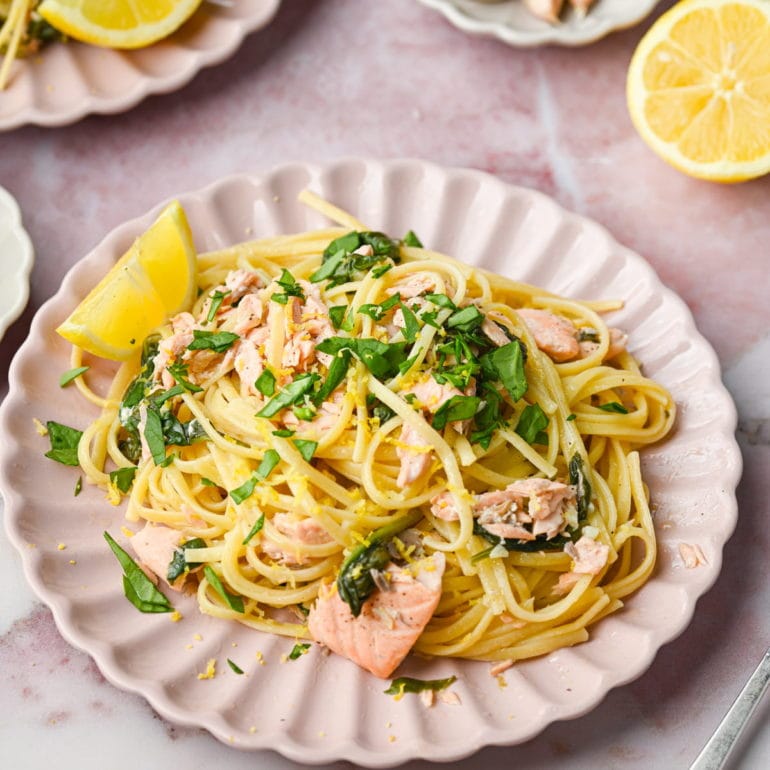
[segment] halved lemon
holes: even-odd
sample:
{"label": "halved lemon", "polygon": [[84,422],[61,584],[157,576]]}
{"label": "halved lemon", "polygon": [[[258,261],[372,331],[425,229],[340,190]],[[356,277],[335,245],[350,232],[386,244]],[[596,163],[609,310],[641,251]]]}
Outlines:
{"label": "halved lemon", "polygon": [[132,0],[44,0],[37,10],[41,16],[53,26],[74,39],[104,47],[127,49],[147,46],[169,35],[182,25],[197,9],[202,0],[144,0],[140,2]]}
{"label": "halved lemon", "polygon": [[652,149],[675,167],[695,177],[724,182],[741,181],[770,173],[770,0],[685,0],[663,15],[643,37],[632,59],[628,73],[627,94],[630,115],[641,136]]}
{"label": "halved lemon", "polygon": [[115,360],[126,360],[141,347],[143,340],[171,315],[192,306],[197,290],[197,262],[191,233],[184,211],[178,202],[174,201],[166,207],[149,229],[139,237],[107,274],[58,328],[57,332],[70,342],[100,357]]}

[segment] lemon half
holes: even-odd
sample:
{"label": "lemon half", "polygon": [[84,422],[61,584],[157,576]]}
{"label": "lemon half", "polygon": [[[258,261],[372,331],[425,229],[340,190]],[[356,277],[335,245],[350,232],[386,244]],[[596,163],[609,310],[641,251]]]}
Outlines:
{"label": "lemon half", "polygon": [[643,140],[668,163],[694,177],[724,182],[742,181],[770,172],[770,0],[687,0],[673,7],[656,22],[642,39],[632,59],[628,73],[627,94],[630,115]]}

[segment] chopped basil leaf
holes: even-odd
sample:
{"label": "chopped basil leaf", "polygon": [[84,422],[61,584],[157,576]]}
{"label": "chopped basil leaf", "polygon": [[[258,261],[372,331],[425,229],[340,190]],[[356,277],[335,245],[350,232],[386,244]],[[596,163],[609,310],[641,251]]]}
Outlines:
{"label": "chopped basil leaf", "polygon": [[[382,233],[381,232],[350,232],[331,242],[323,254],[321,267],[310,276],[310,281],[315,283],[329,279],[329,288],[357,279],[377,265],[388,260],[398,262],[400,258],[398,244]],[[363,245],[371,245],[373,254],[368,255],[354,253]]]}
{"label": "chopped basil leaf", "polygon": [[595,329],[589,328],[582,328],[578,330],[578,342],[590,341],[588,342],[599,343],[600,339],[599,333]]}
{"label": "chopped basil leaf", "polygon": [[423,244],[415,233],[411,230],[409,230],[402,240],[403,245],[410,247],[423,248]]}
{"label": "chopped basil leaf", "polygon": [[424,298],[428,301],[437,306],[437,307],[449,309],[456,311],[457,307],[453,301],[445,294],[426,294]]}
{"label": "chopped basil leaf", "polygon": [[591,503],[592,491],[591,487],[582,457],[576,452],[570,460],[568,467],[570,484],[576,487],[578,519],[581,522],[585,520],[588,514],[589,508]]}
{"label": "chopped basil leaf", "polygon": [[482,396],[482,406],[474,416],[474,426],[476,430],[471,433],[470,438],[471,443],[478,443],[484,450],[488,449],[494,432],[503,422],[501,415],[501,410],[503,403],[503,398],[493,386],[483,381],[480,387],[480,392]]}
{"label": "chopped basil leaf", "polygon": [[460,421],[472,418],[475,414],[481,402],[480,398],[476,396],[471,396],[455,395],[443,403],[435,413],[432,422],[433,428],[438,431],[442,430],[448,422]]}
{"label": "chopped basil leaf", "polygon": [[450,329],[455,329],[464,332],[470,332],[481,324],[485,317],[475,305],[469,305],[456,311],[447,319],[446,326]]}
{"label": "chopped basil leaf", "polygon": [[82,477],[78,477],[78,479],[75,485],[74,492],[74,496],[76,497],[81,493],[82,489]]}
{"label": "chopped basil leaf", "polygon": [[171,452],[173,453],[168,454],[158,467],[165,468],[169,466],[177,457],[177,453]]}
{"label": "chopped basil leaf", "polygon": [[84,373],[89,370],[90,366],[81,366],[69,370],[61,375],[59,382],[60,387],[65,387]]}
{"label": "chopped basil leaf", "polygon": [[345,317],[349,307],[345,305],[340,305],[329,308],[329,317],[335,329],[341,329],[345,331],[352,331],[354,323],[351,316]]}
{"label": "chopped basil leaf", "polygon": [[255,387],[261,394],[267,397],[273,396],[275,392],[276,379],[273,373],[269,369],[265,369],[255,381]]}
{"label": "chopped basil leaf", "polygon": [[134,480],[135,475],[137,471],[137,467],[124,467],[110,472],[109,475],[110,483],[114,484],[116,488],[124,494],[128,492]]}
{"label": "chopped basil leaf", "polygon": [[247,535],[242,542],[242,545],[247,545],[256,534],[261,531],[264,525],[265,520],[265,516],[263,513],[257,520]]}
{"label": "chopped basil leaf", "polygon": [[378,321],[392,308],[399,304],[400,298],[398,294],[396,293],[381,303],[377,304],[366,304],[361,306],[358,311],[360,313],[371,317],[373,320]]}
{"label": "chopped basil leaf", "polygon": [[313,398],[313,402],[318,405],[327,399],[343,381],[347,374],[351,361],[351,351],[347,349],[343,349],[336,353],[329,366],[326,379]]}
{"label": "chopped basil leaf", "polygon": [[518,401],[525,393],[528,387],[524,367],[524,350],[520,341],[516,340],[482,356],[481,360],[482,368],[486,376],[493,380],[500,380],[514,401]]}
{"label": "chopped basil leaf", "polygon": [[104,536],[108,544],[124,570],[123,584],[125,597],[142,612],[170,612],[175,610],[164,594],[158,590],[152,582],[126,551],[120,547],[114,539],[105,531]]}
{"label": "chopped basil leaf", "polygon": [[399,373],[403,375],[410,370],[417,360],[418,358],[418,354],[416,354],[405,361],[399,364]]}
{"label": "chopped basil leaf", "polygon": [[277,451],[273,449],[268,449],[265,453],[259,466],[252,474],[249,479],[237,488],[229,492],[230,496],[236,504],[240,504],[253,493],[257,483],[266,479],[274,469],[280,463],[280,457]]}
{"label": "chopped basil leaf", "polygon": [[[272,417],[283,409],[297,402],[307,393],[312,389],[314,384],[320,377],[316,374],[305,373],[300,375],[291,383],[286,386],[265,405],[256,415],[260,417]],[[320,350],[320,344],[316,349]]]}
{"label": "chopped basil leaf", "polygon": [[[329,279],[340,269],[348,253],[343,247],[327,258],[325,251],[322,266],[310,276],[310,282],[315,283]],[[331,243],[336,244],[337,240]]]}
{"label": "chopped basil leaf", "polygon": [[549,419],[538,404],[532,404],[525,407],[520,416],[515,432],[525,440],[529,444],[538,443],[542,443],[540,433],[546,429],[549,423]]}
{"label": "chopped basil leaf", "polygon": [[150,397],[153,404],[159,407],[167,401],[174,397],[181,395],[184,391],[184,386],[177,384],[171,388],[156,395]]}
{"label": "chopped basil leaf", "polygon": [[288,659],[292,660],[296,660],[307,652],[310,648],[310,643],[297,643],[293,648],[289,654]]}
{"label": "chopped basil leaf", "polygon": [[390,687],[383,692],[386,694],[400,696],[406,693],[418,693],[429,690],[434,691],[439,691],[445,689],[457,680],[455,675],[444,679],[428,680],[421,680],[409,677],[400,677],[392,680]]}
{"label": "chopped basil leaf", "polygon": [[303,421],[312,421],[316,415],[316,410],[310,406],[305,405],[303,406],[293,406],[292,409],[293,414],[299,419]]}
{"label": "chopped basil leaf", "polygon": [[293,442],[303,458],[306,462],[310,462],[318,446],[318,442],[310,440],[298,439],[294,439]]}
{"label": "chopped basil leaf", "polygon": [[210,324],[214,319],[221,305],[223,300],[230,292],[229,290],[224,292],[217,290],[210,295],[211,301],[206,321]]}
{"label": "chopped basil leaf", "polygon": [[217,353],[225,353],[241,336],[227,331],[211,332],[195,329],[193,332],[194,339],[187,347],[188,350],[211,350]]}
{"label": "chopped basil leaf", "polygon": [[599,404],[598,408],[604,411],[622,414],[628,414],[629,412],[627,408],[618,402],[607,402],[609,403]]}
{"label": "chopped basil leaf", "polygon": [[70,427],[53,421],[47,421],[46,426],[48,431],[48,435],[51,445],[51,449],[45,453],[45,456],[60,463],[71,466],[78,466],[78,446],[83,432]]}
{"label": "chopped basil leaf", "polygon": [[167,369],[175,381],[179,385],[185,390],[193,393],[202,392],[202,388],[190,382],[187,378],[189,375],[188,368],[186,365],[179,363],[175,363],[167,366]]}
{"label": "chopped basil leaf", "polygon": [[333,355],[344,349],[350,349],[357,358],[362,361],[373,374],[380,379],[395,375],[399,369],[399,365],[406,360],[405,343],[384,343],[372,338],[356,338],[332,337],[324,340],[315,347],[317,351]]}
{"label": "chopped basil leaf", "polygon": [[231,659],[227,658],[227,662],[229,666],[233,671],[235,673],[239,675],[243,675],[244,671],[237,665]]}
{"label": "chopped basil leaf", "polygon": [[403,314],[404,320],[404,328],[402,332],[407,342],[414,342],[420,329],[419,321],[413,311],[407,307],[404,303],[400,303],[400,308]]}
{"label": "chopped basil leaf", "polygon": [[294,296],[304,300],[305,298],[304,292],[294,277],[288,270],[284,268],[279,279],[274,281],[283,288],[284,294],[273,294],[270,299],[279,303],[286,306],[290,297]]}
{"label": "chopped basil leaf", "polygon": [[571,413],[566,419],[566,421],[574,421],[577,417],[577,415],[573,413]]}
{"label": "chopped basil leaf", "polygon": [[374,267],[371,271],[371,275],[376,279],[380,278],[394,267],[394,263],[387,263]]}
{"label": "chopped basil leaf", "polygon": [[287,438],[293,436],[295,433],[295,431],[290,429],[281,429],[279,430],[272,431],[272,435],[283,438]]}
{"label": "chopped basil leaf", "polygon": [[187,549],[207,548],[206,542],[200,538],[194,538],[187,541],[176,548],[167,569],[166,579],[171,584],[182,575],[189,571],[191,567],[199,566],[201,562],[195,562],[187,561],[185,553]]}
{"label": "chopped basil leaf", "polygon": [[216,573],[210,565],[204,566],[204,573],[209,583],[224,600],[227,606],[240,613],[244,613],[245,610],[242,598],[239,596],[231,594],[227,591]]}
{"label": "chopped basil leaf", "polygon": [[213,481],[205,477],[201,477],[200,482],[205,486],[213,487],[217,487],[220,486]]}
{"label": "chopped basil leaf", "polygon": [[157,408],[149,407],[147,410],[144,432],[144,436],[151,453],[155,465],[161,465],[165,459],[165,452],[166,448],[163,427],[160,415]]}

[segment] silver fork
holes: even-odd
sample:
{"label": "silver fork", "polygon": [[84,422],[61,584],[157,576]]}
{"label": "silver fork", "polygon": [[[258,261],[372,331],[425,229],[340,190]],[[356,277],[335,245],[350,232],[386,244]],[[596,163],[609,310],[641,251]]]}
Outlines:
{"label": "silver fork", "polygon": [[770,683],[770,648],[763,658],[732,705],[720,724],[701,752],[692,764],[689,770],[722,770],[734,746],[744,729]]}

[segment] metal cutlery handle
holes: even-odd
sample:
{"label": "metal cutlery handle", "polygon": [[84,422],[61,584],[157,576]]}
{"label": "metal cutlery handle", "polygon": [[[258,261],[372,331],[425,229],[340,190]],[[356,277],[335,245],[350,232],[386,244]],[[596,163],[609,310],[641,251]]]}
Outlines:
{"label": "metal cutlery handle", "polygon": [[761,699],[770,682],[770,649],[768,649],[760,663],[701,752],[690,767],[690,770],[719,770],[725,766],[725,762]]}

